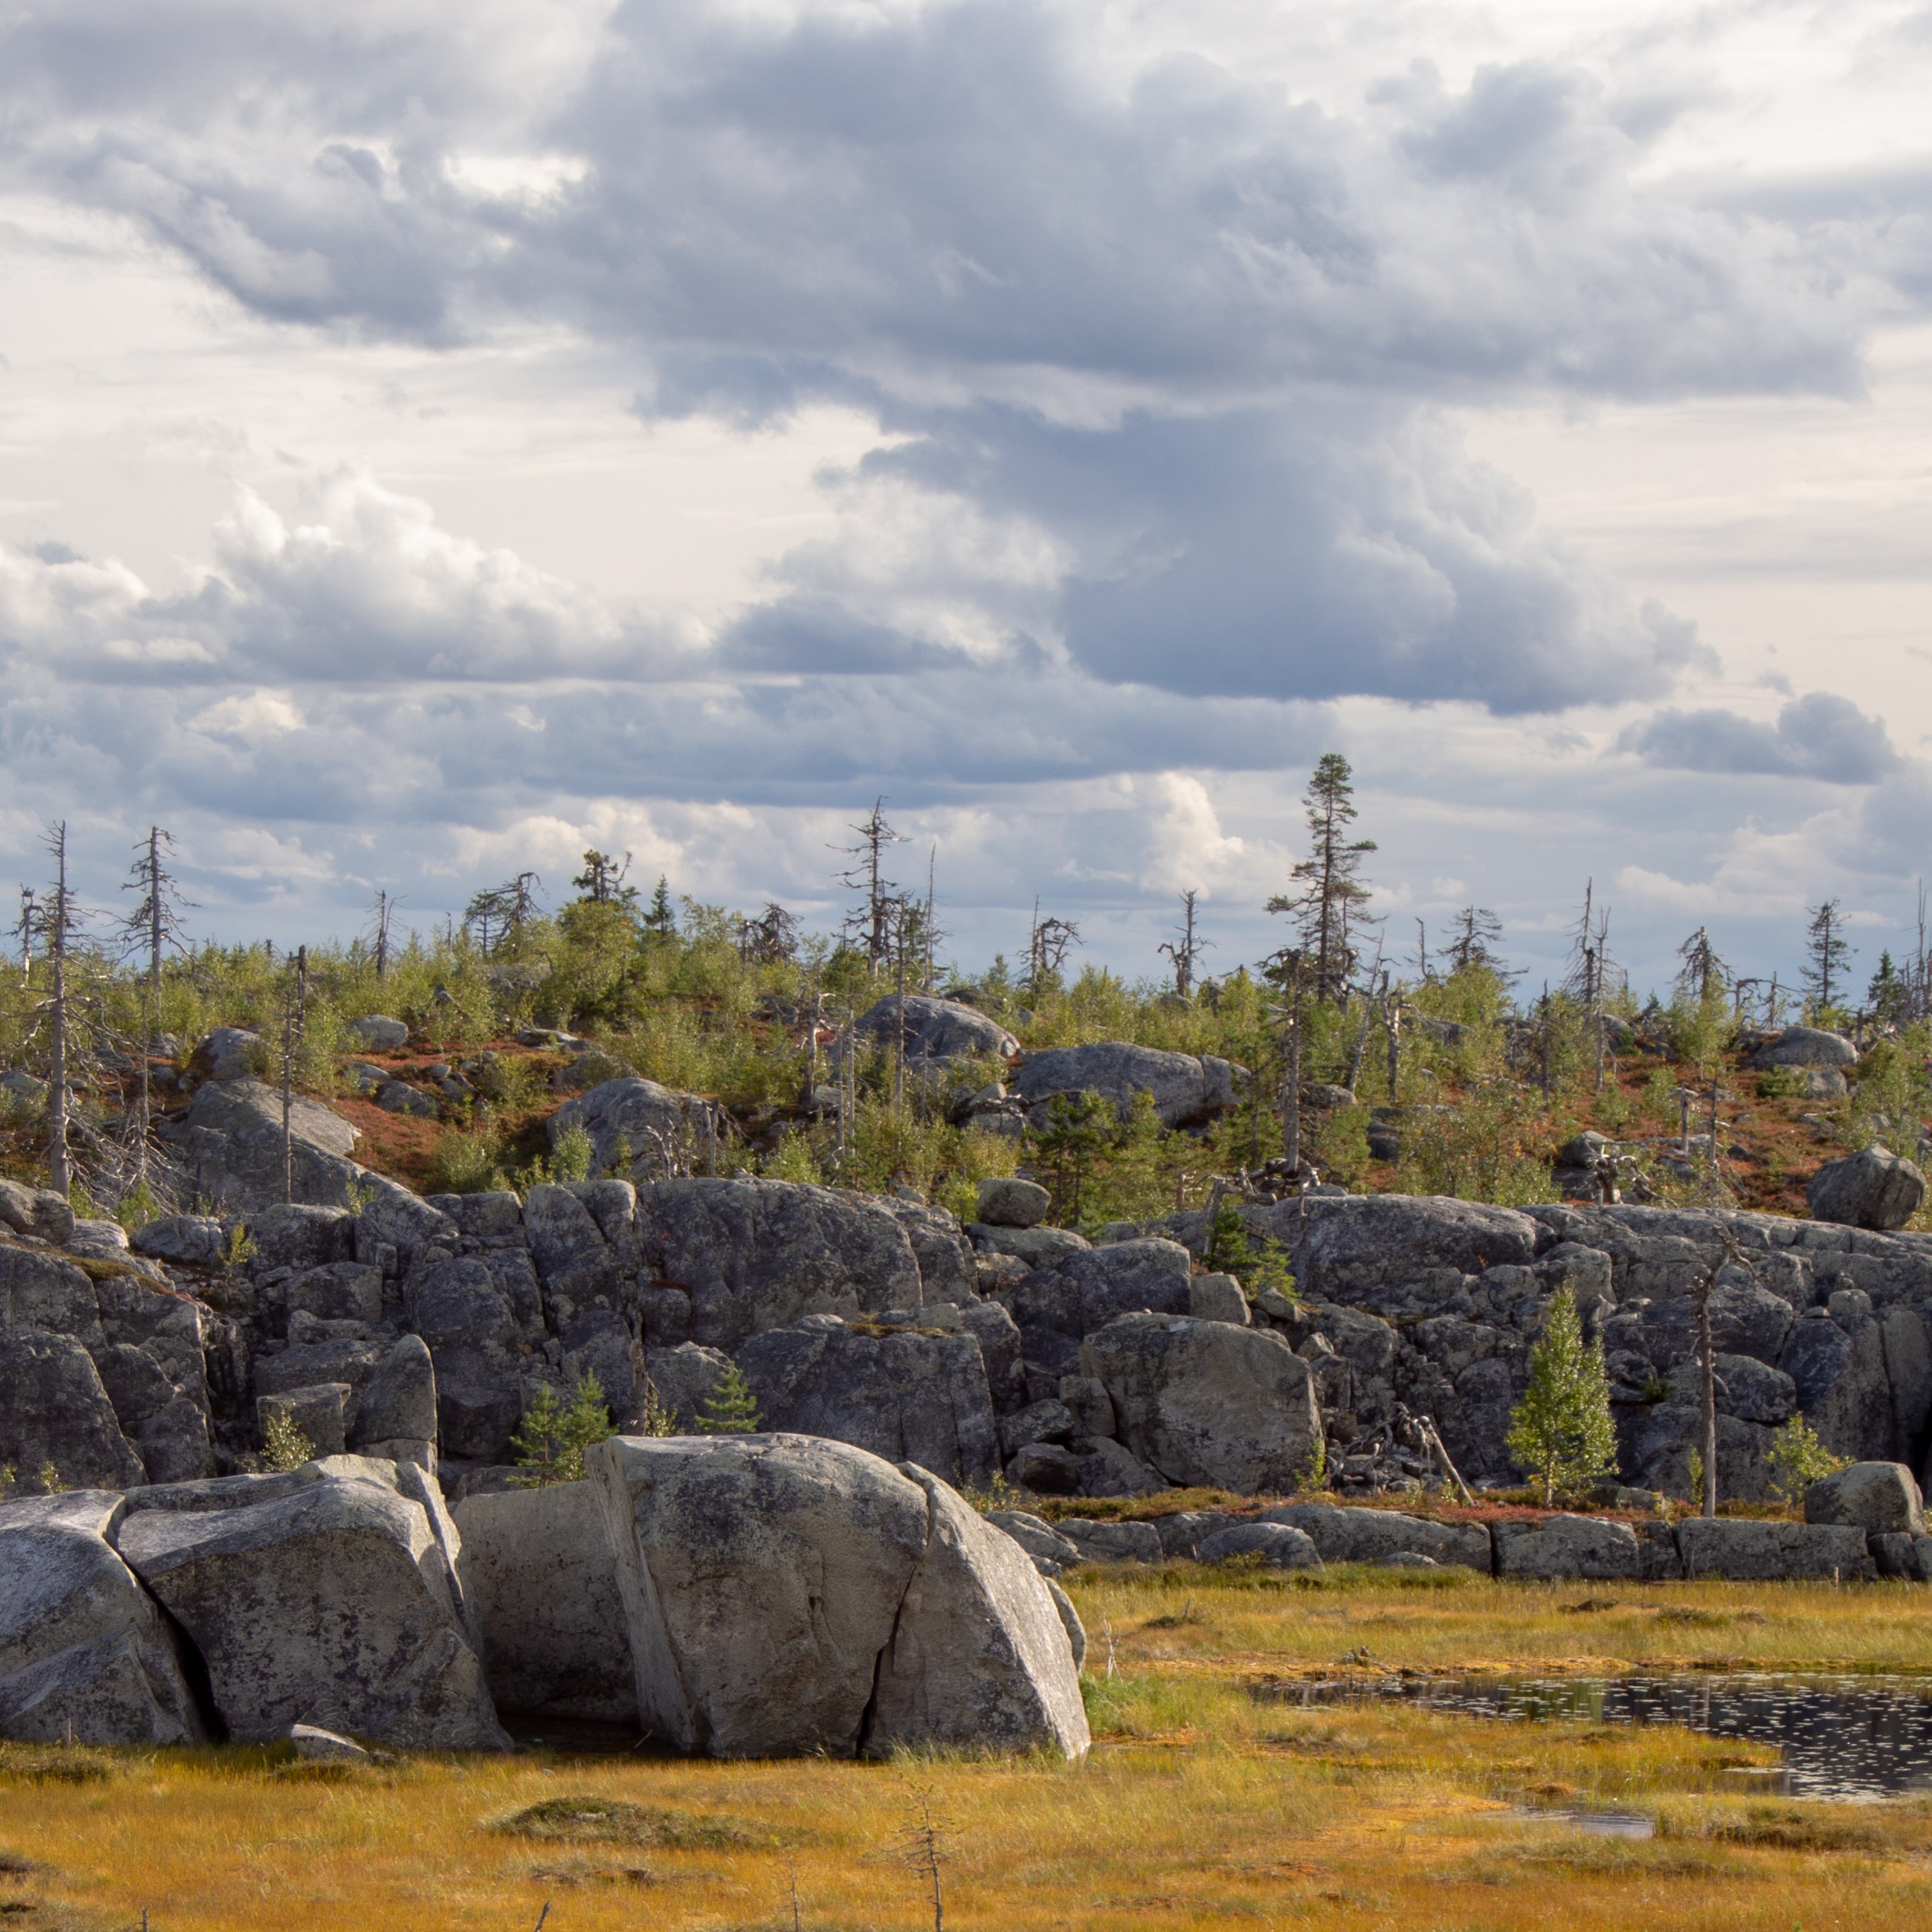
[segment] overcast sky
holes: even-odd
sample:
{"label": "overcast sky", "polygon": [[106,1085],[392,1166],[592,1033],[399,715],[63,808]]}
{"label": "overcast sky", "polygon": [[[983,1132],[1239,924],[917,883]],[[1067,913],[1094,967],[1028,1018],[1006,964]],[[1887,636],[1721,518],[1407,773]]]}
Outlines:
{"label": "overcast sky", "polygon": [[1932,6],[1865,0],[1664,5],[1590,0],[719,4],[597,0],[0,0],[0,647],[6,665],[0,877],[40,878],[42,823],[69,820],[81,892],[104,906],[150,821],[173,829],[205,932],[290,943],[354,931],[379,886],[422,924],[526,867],[560,897],[586,844],[635,853],[634,877],[739,906],[775,897],[829,926],[843,829],[883,793],[909,884],[935,858],[942,919],[964,964],[1022,950],[1034,900],[1081,925],[1087,958],[1149,974],[1180,889],[1197,887],[1222,969],[1280,942],[1261,909],[1299,850],[1299,791],[1322,751],[1351,759],[1388,945],[1405,955],[1469,900],[1494,907],[1533,986],[1559,962],[1587,877],[1612,909],[1612,948],[1646,987],[1700,923],[1743,969],[1795,971],[1808,903],[1834,893],[1853,916],[1861,977],[1905,935],[1932,841]]}

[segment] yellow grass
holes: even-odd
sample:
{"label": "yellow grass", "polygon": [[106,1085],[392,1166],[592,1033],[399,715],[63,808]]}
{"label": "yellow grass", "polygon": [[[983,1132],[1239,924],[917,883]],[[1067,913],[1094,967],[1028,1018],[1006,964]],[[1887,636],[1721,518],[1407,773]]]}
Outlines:
{"label": "yellow grass", "polygon": [[[1923,1591],[1693,1586],[1620,1594],[1634,1608],[1565,1612],[1562,1604],[1620,1595],[1603,1586],[1425,1588],[1375,1575],[1312,1592],[1178,1572],[1154,1578],[1077,1578],[1073,1588],[1094,1633],[1088,1693],[1097,1744],[1086,1766],[941,1760],[870,1766],[819,1762],[720,1765],[656,1757],[427,1759],[328,1777],[266,1752],[75,1755],[10,1747],[0,1755],[0,1924],[127,1927],[147,1908],[153,1932],[326,1927],[331,1932],[529,1931],[549,1901],[548,1932],[790,1927],[795,1877],[802,1924],[810,1929],[930,1927],[932,1905],[904,1855],[913,1788],[926,1787],[944,1836],[947,1924],[971,1928],[1162,1928],[1245,1924],[1396,1932],[1504,1932],[1504,1928],[1751,1928],[1932,1924],[1932,1808],[1917,1803],[1843,1808],[1738,1795],[1731,1771],[1770,1754],[1675,1729],[1510,1724],[1397,1706],[1300,1709],[1255,1688],[1360,1649],[1392,1668],[1562,1661],[1932,1663]],[[1534,1814],[1607,1805],[1646,1811],[1659,1826],[1649,1842],[1606,1842]],[[550,1837],[506,1833],[502,1821],[541,1804]],[[1656,1605],[1725,1617],[1724,1625],[1661,1623]],[[64,1766],[100,1773],[82,1782],[40,1774]]]}

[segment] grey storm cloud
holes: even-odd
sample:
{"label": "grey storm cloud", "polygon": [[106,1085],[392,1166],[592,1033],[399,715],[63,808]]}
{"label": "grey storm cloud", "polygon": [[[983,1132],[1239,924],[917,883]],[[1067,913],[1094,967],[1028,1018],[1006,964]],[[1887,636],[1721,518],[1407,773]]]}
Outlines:
{"label": "grey storm cloud", "polygon": [[1902,761],[1890,741],[1883,723],[1841,696],[1814,691],[1786,703],[1774,723],[1748,719],[1725,709],[1664,709],[1624,733],[1620,747],[1660,767],[1712,774],[1775,774],[1853,785],[1872,784],[1898,769]]}
{"label": "grey storm cloud", "polygon": [[[948,594],[1013,664],[1065,659],[1094,679],[1194,694],[1467,698],[1508,712],[1662,692],[1698,652],[1688,626],[1654,608],[1632,612],[1582,557],[1539,535],[1517,494],[1465,456],[1433,405],[1534,391],[1621,396],[1854,387],[1863,315],[1770,215],[1640,186],[1636,170],[1669,110],[1634,114],[1588,75],[1549,61],[1494,65],[1459,92],[1407,69],[1342,115],[1194,56],[1151,59],[1123,83],[1102,78],[1076,10],[1002,0],[770,20],[680,0],[618,5],[573,92],[522,105],[482,32],[436,40],[428,11],[351,11],[339,31],[291,12],[192,0],[86,1],[0,24],[0,157],[16,179],[134,218],[240,302],[271,318],[441,343],[518,320],[569,322],[635,361],[641,410],[760,422],[828,398],[869,409],[903,446],[875,457],[864,475],[1029,526],[1061,561],[1060,581],[1028,598],[963,580]],[[539,587],[345,580],[342,559],[292,557],[225,557],[196,603],[144,613],[185,667],[197,643],[214,670],[298,677],[320,655],[370,676],[679,676],[691,641]],[[779,567],[772,595],[722,638],[719,667],[832,675],[925,672],[959,660],[960,645],[863,596],[822,543]],[[580,174],[545,195],[486,195],[453,166],[469,143],[510,139],[573,159]],[[99,663],[161,676],[123,637]]]}

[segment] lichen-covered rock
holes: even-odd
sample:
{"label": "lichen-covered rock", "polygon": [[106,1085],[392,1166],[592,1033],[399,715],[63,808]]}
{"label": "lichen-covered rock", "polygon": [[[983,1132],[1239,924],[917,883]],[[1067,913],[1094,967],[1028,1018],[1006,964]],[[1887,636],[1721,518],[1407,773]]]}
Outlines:
{"label": "lichen-covered rock", "polygon": [[122,1489],[145,1483],[147,1476],[139,1455],[124,1435],[106,1390],[87,1349],[72,1336],[27,1329],[0,1350],[0,1465],[11,1465],[24,1484],[38,1485],[41,1472],[50,1465],[63,1484],[71,1488]]}
{"label": "lichen-covered rock", "polygon": [[973,1299],[977,1293],[977,1262],[960,1222],[946,1210],[890,1196],[867,1197],[884,1209],[903,1228],[913,1249],[921,1282],[919,1300],[926,1303],[963,1302]]}
{"label": "lichen-covered rock", "polygon": [[433,1361],[428,1346],[419,1335],[399,1336],[383,1355],[362,1394],[354,1435],[358,1445],[402,1439],[435,1441],[438,1429],[436,1382]]}
{"label": "lichen-covered rock", "polygon": [[1858,1051],[1851,1040],[1836,1032],[1806,1026],[1792,1026],[1756,1050],[1748,1063],[1754,1068],[1766,1069],[1783,1067],[1814,1068],[1844,1068],[1856,1065]]}
{"label": "lichen-covered rock", "polygon": [[926,1546],[908,1584],[887,1644],[880,1658],[864,1749],[869,1756],[947,1747],[1016,1753],[1046,1749],[1071,1760],[1084,1756],[1090,1741],[1069,1633],[1049,1589],[1026,1555],[925,1468],[906,1462],[899,1472],[924,1491],[930,1508]]}
{"label": "lichen-covered rock", "polygon": [[615,1569],[597,1498],[587,1482],[577,1482],[473,1496],[458,1502],[454,1513],[462,1538],[459,1569],[467,1601],[480,1633],[489,1688],[499,1711],[635,1724],[638,1716],[635,1678]]}
{"label": "lichen-covered rock", "polygon": [[1607,1520],[1559,1514],[1534,1522],[1504,1520],[1492,1526],[1496,1575],[1546,1579],[1638,1580],[1642,1569],[1636,1533],[1630,1525]]}
{"label": "lichen-covered rock", "polygon": [[1250,1211],[1246,1219],[1281,1242],[1293,1253],[1298,1288],[1306,1294],[1377,1310],[1389,1291],[1436,1270],[1475,1276],[1494,1266],[1529,1265],[1536,1258],[1536,1223],[1517,1210],[1437,1197],[1369,1196],[1313,1199],[1304,1204],[1298,1202]]}
{"label": "lichen-covered rock", "polygon": [[189,1634],[207,1667],[212,1697],[231,1737],[246,1742],[277,1739],[300,1720],[408,1748],[458,1749],[507,1748],[451,1585],[445,1552],[422,1504],[399,1493],[395,1465],[343,1458],[302,1471],[286,1491],[267,1499],[179,1509],[147,1508],[124,1519],[117,1540],[123,1559]]}
{"label": "lichen-covered rock", "polygon": [[1051,1197],[1047,1189],[1039,1183],[1020,1178],[995,1177],[981,1181],[977,1191],[976,1216],[980,1224],[1025,1229],[1041,1224],[1051,1207]]}
{"label": "lichen-covered rock", "polygon": [[200,1742],[205,1733],[184,1673],[177,1641],[150,1598],[107,1539],[123,1508],[118,1494],[87,1491],[0,1504],[0,1738],[111,1746],[174,1746]]}
{"label": "lichen-covered rock", "polygon": [[1687,1518],[1676,1525],[1676,1539],[1686,1575],[1693,1580],[1708,1577],[1736,1581],[1833,1580],[1853,1581],[1874,1573],[1863,1530],[1853,1527],[1698,1517]]}
{"label": "lichen-covered rock", "polygon": [[1917,1481],[1906,1466],[1892,1462],[1857,1462],[1810,1486],[1804,1498],[1804,1513],[1807,1523],[1855,1527],[1869,1534],[1901,1533],[1916,1536],[1925,1534],[1922,1496]]}
{"label": "lichen-covered rock", "polygon": [[1101,1042],[1029,1054],[1013,1080],[1013,1089],[1038,1125],[1045,1117],[1048,1102],[1055,1095],[1095,1092],[1113,1103],[1124,1119],[1138,1094],[1148,1094],[1163,1126],[1172,1129],[1207,1123],[1236,1105],[1231,1069],[1226,1061],[1121,1042]]}
{"label": "lichen-covered rock", "polygon": [[1927,1189],[1924,1172],[1913,1161],[1876,1144],[1821,1168],[1807,1188],[1807,1203],[1814,1220],[1884,1231],[1902,1229],[1924,1203]]}
{"label": "lichen-covered rock", "polygon": [[510,1438],[522,1413],[520,1375],[528,1358],[528,1350],[512,1309],[488,1267],[478,1258],[460,1257],[439,1265],[414,1288],[412,1310],[415,1326],[432,1358],[441,1445],[445,1455],[496,1463],[507,1460]]}
{"label": "lichen-covered rock", "polygon": [[855,1020],[853,1030],[890,1049],[897,1033],[909,1067],[944,1070],[956,1059],[981,1057],[1012,1058],[1019,1052],[1019,1042],[995,1021],[963,1003],[910,993],[882,998]]}
{"label": "lichen-covered rock", "polygon": [[1082,1370],[1103,1381],[1113,1404],[1120,1440],[1138,1457],[1174,1484],[1223,1488],[1247,1494],[1291,1490],[1307,1472],[1321,1439],[1320,1420],[1309,1368],[1278,1334],[1182,1317],[1141,1313],[1119,1316],[1081,1344]]}
{"label": "lichen-covered rock", "polygon": [[738,1350],[737,1363],[759,1403],[764,1426],[768,1430],[824,1436],[862,1447],[890,1462],[913,1461],[952,1484],[983,1482],[1000,1466],[1000,1441],[981,1349],[971,1335],[900,1328],[877,1332],[870,1323],[851,1327],[836,1317],[818,1314],[792,1327],[753,1336]]}
{"label": "lichen-covered rock", "polygon": [[1191,1257],[1180,1244],[1163,1239],[1135,1239],[1070,1255],[1048,1266],[1037,1268],[1011,1292],[1010,1307],[1021,1331],[1026,1359],[1061,1373],[1071,1372],[1078,1358],[1080,1342],[1121,1314],[1140,1310],[1184,1316],[1191,1308]]}
{"label": "lichen-covered rock", "polygon": [[690,1297],[692,1340],[732,1351],[752,1335],[790,1325],[806,1314],[822,1312],[855,1317],[882,1310],[916,1306],[921,1298],[920,1275],[911,1242],[897,1220],[877,1202],[816,1187],[764,1179],[661,1181],[639,1187],[637,1216],[640,1247],[654,1278],[683,1289]]}
{"label": "lichen-covered rock", "polygon": [[573,1129],[587,1132],[592,1142],[592,1172],[632,1178],[641,1183],[668,1173],[693,1145],[703,1149],[712,1104],[699,1096],[674,1090],[632,1074],[605,1080],[557,1110],[548,1128],[553,1146]]}
{"label": "lichen-covered rock", "polygon": [[928,1507],[924,1491],[881,1459],[844,1444],[799,1436],[757,1435],[701,1438],[612,1438],[586,1456],[614,1553],[636,1670],[638,1711],[647,1731],[683,1749],[725,1757],[859,1753],[878,1664],[928,1534]]}
{"label": "lichen-covered rock", "polygon": [[1258,1559],[1265,1567],[1283,1569],[1320,1568],[1323,1561],[1311,1538],[1301,1530],[1283,1523],[1255,1521],[1232,1525],[1214,1531],[1201,1539],[1195,1552],[1198,1562],[1210,1564],[1245,1558]]}
{"label": "lichen-covered rock", "polygon": [[1394,1555],[1424,1555],[1437,1563],[1459,1565],[1488,1575],[1493,1565],[1490,1531],[1485,1525],[1446,1525],[1387,1510],[1311,1503],[1288,1505],[1264,1512],[1262,1520],[1288,1524],[1307,1533],[1326,1562],[1379,1562]]}

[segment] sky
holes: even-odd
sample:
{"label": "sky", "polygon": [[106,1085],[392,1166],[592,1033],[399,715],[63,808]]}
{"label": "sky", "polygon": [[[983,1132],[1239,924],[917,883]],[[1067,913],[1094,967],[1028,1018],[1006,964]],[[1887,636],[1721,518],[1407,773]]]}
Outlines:
{"label": "sky", "polygon": [[1841,900],[1862,977],[1911,939],[1932,833],[1932,5],[1883,3],[1185,0],[0,0],[0,880],[41,880],[46,824],[67,822],[79,893],[107,911],[148,825],[173,831],[200,933],[291,944],[357,932],[379,889],[424,927],[525,868],[561,900],[587,845],[632,857],[634,880],[751,910],[775,899],[829,929],[850,827],[882,795],[903,884],[934,878],[951,954],[968,968],[1023,951],[1034,905],[1078,924],[1081,961],[1149,975],[1188,888],[1223,971],[1283,942],[1265,910],[1304,845],[1299,794],[1323,751],[1351,761],[1381,944],[1410,967],[1468,903],[1494,908],[1527,987],[1558,975],[1588,881],[1635,985],[1669,987],[1676,945],[1701,925],[1740,971],[1795,974],[1809,906]]}

